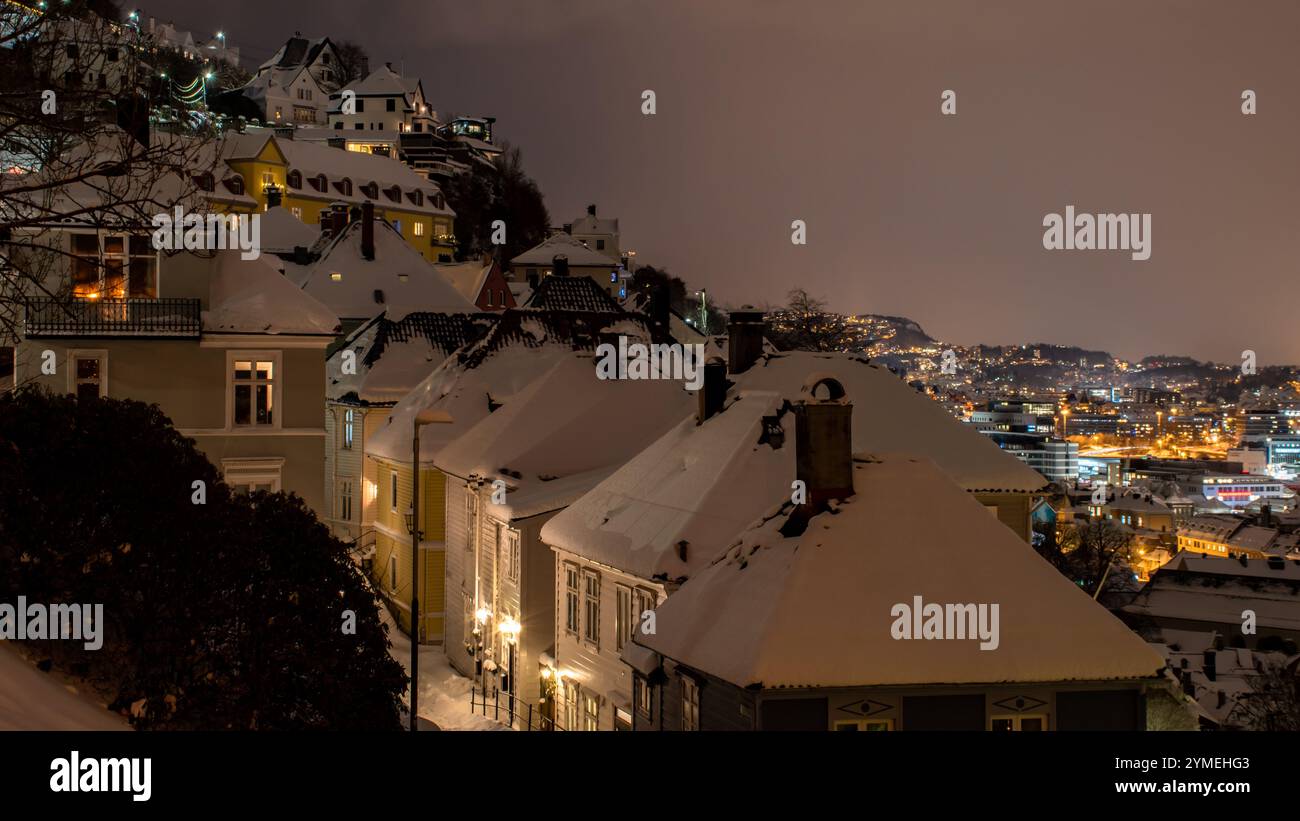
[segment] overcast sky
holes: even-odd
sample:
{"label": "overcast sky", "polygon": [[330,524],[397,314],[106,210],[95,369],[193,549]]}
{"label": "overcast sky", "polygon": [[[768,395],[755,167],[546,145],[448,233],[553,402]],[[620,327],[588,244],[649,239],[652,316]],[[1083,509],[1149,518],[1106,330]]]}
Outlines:
{"label": "overcast sky", "polygon": [[[779,304],[791,287],[803,286],[838,310],[906,315],[940,339],[961,344],[1048,341],[1105,349],[1125,357],[1174,352],[1235,363],[1247,347],[1264,363],[1300,362],[1300,253],[1300,1],[1282,0],[1244,3],[1140,0],[975,3],[967,0],[483,0],[386,2],[262,0],[151,0],[142,11],[200,33],[221,28],[254,66],[294,33],[358,41],[376,66],[386,62],[419,78],[437,110],[497,116],[497,135],[523,148],[525,166],[541,185],[555,225],[572,220],[590,203],[621,220],[624,246],[729,304]],[[1152,257],[1138,262],[1122,251],[1046,251],[1042,218],[1069,205],[1086,212],[1152,214]],[[940,114],[942,90],[957,92],[957,115]],[[807,246],[792,245],[790,223],[807,221]],[[1258,93],[1258,114],[1241,114],[1242,90]],[[657,114],[641,115],[644,89],[657,92]]]}

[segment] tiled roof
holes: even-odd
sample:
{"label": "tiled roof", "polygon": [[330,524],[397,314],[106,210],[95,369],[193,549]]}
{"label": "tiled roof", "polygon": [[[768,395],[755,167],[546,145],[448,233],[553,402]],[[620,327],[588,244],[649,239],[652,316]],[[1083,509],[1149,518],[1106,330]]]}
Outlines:
{"label": "tiled roof", "polygon": [[444,355],[449,355],[458,348],[482,338],[497,321],[496,314],[453,314],[416,312],[407,315],[399,321],[392,321],[382,316],[377,322],[374,342],[363,360],[364,366],[370,367],[383,356],[390,344],[422,339]]}
{"label": "tiled roof", "polygon": [[541,280],[536,291],[531,295],[524,307],[558,311],[581,311],[623,314],[624,310],[621,305],[590,277],[584,276],[562,276],[550,275]]}
{"label": "tiled roof", "polygon": [[556,343],[568,345],[574,349],[592,350],[603,341],[615,341],[618,335],[645,336],[656,342],[670,343],[674,341],[646,317],[638,314],[615,314],[592,311],[558,311],[524,308],[507,310],[499,314],[499,320],[479,342],[459,354],[460,360],[466,368],[474,368],[487,356],[505,347],[518,344],[530,349]]}

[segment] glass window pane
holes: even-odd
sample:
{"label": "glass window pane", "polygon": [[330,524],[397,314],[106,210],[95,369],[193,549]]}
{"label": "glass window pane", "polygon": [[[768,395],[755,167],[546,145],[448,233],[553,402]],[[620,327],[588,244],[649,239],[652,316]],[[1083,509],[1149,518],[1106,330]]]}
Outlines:
{"label": "glass window pane", "polygon": [[76,378],[79,380],[98,380],[100,372],[100,363],[99,359],[91,358],[78,358],[76,361]]}
{"label": "glass window pane", "polygon": [[156,259],[152,256],[139,256],[131,258],[129,273],[129,294],[131,298],[152,299],[157,299]]}
{"label": "glass window pane", "polygon": [[261,379],[269,380],[273,378],[272,371],[273,362],[268,361],[257,361],[257,374],[256,378]]}
{"label": "glass window pane", "polygon": [[245,380],[251,378],[252,365],[250,361],[235,361],[235,378],[238,379]]}
{"label": "glass window pane", "polygon": [[258,424],[271,424],[271,410],[270,387],[265,385],[257,385],[256,388],[257,395],[256,399],[257,415],[257,420]]}
{"label": "glass window pane", "polygon": [[992,721],[991,727],[993,731],[1009,731],[1013,730],[1012,719],[1000,718]]}
{"label": "glass window pane", "polygon": [[84,401],[94,399],[99,397],[99,387],[97,383],[79,383],[77,386],[77,395],[78,399]]}
{"label": "glass window pane", "polygon": [[1044,721],[1039,717],[1026,717],[1021,720],[1021,731],[1041,731],[1044,729],[1042,725]]}
{"label": "glass window pane", "polygon": [[235,424],[242,425],[250,424],[251,412],[251,390],[250,386],[244,385],[237,385],[235,388]]}

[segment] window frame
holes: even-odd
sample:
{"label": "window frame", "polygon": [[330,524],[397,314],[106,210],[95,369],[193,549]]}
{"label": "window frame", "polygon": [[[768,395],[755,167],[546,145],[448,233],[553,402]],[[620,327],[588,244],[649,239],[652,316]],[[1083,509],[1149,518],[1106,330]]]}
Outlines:
{"label": "window frame", "polygon": [[601,574],[597,571],[590,568],[583,568],[581,589],[582,595],[582,613],[583,623],[581,632],[584,643],[597,650],[600,648],[600,610]]}
{"label": "window frame", "polygon": [[390,512],[394,513],[398,513],[398,473],[396,469],[390,468],[389,472],[390,488]]}
{"label": "window frame", "polygon": [[227,485],[238,491],[252,492],[252,485],[261,484],[270,485],[270,492],[279,492],[283,489],[282,478],[283,466],[285,461],[284,457],[235,457],[221,460],[222,479]]}
{"label": "window frame", "polygon": [[1044,732],[1049,731],[1049,715],[1044,712],[1035,712],[1022,714],[1010,713],[999,713],[990,715],[987,728],[990,731],[996,731],[993,726],[995,721],[1004,720],[1010,721],[1012,725],[1008,731],[1015,732],[1028,732],[1022,728],[1022,724],[1025,719],[1038,719],[1042,722],[1039,731]]}
{"label": "window frame", "polygon": [[581,566],[574,562],[566,561],[561,564],[565,575],[564,579],[565,601],[565,614],[564,629],[566,634],[576,639],[582,634],[582,583]]}
{"label": "window frame", "polygon": [[[283,429],[283,352],[278,350],[229,349],[226,354],[226,374],[225,379],[226,431],[232,433],[244,431],[279,430]],[[235,424],[235,388],[237,384],[258,384],[258,380],[237,383],[235,379],[235,362],[243,360],[254,362],[253,371],[256,371],[256,361],[270,361],[272,365],[272,376],[270,380],[272,420],[268,425],[255,423]]]}
{"label": "window frame", "polygon": [[98,384],[99,388],[99,399],[108,396],[107,386],[108,382],[109,351],[105,349],[71,349],[67,351],[68,393],[79,397],[77,387],[79,383],[76,364],[79,359],[98,360],[99,364]]}
{"label": "window frame", "polygon": [[521,576],[521,534],[513,528],[505,527],[505,551],[507,563],[507,578],[511,583],[518,584]]}
{"label": "window frame", "polygon": [[349,450],[353,449],[355,434],[355,409],[351,408],[345,408],[342,430],[342,435],[343,439],[342,444],[343,449]]}
{"label": "window frame", "polygon": [[633,636],[633,606],[634,594],[631,586],[620,583],[615,583],[615,649],[621,651]]}
{"label": "window frame", "polygon": [[701,689],[700,682],[691,676],[683,674],[680,678],[681,696],[681,731],[700,731],[700,719]]}

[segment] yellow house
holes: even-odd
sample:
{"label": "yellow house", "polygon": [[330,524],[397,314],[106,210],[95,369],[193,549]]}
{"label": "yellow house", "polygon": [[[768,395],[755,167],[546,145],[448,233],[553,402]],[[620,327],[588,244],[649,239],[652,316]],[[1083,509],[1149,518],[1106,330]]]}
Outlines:
{"label": "yellow house", "polygon": [[[449,208],[439,187],[401,162],[385,156],[338,149],[319,142],[298,141],[266,131],[228,135],[224,140],[222,158],[232,173],[217,184],[211,177],[200,182],[200,187],[216,195],[244,195],[256,201],[256,211],[265,211],[275,200],[307,225],[319,225],[321,212],[339,202],[358,207],[368,201],[374,204],[376,216],[390,222],[429,262],[452,262],[455,244],[453,232],[454,212]],[[244,210],[228,208],[215,196],[214,205],[225,210]]]}
{"label": "yellow house", "polygon": [[[375,546],[371,573],[402,629],[409,634],[411,625],[410,608],[412,574],[411,559],[411,541],[406,520],[412,497],[412,473],[410,464],[374,458],[375,480],[366,479],[365,494],[373,494]],[[445,513],[445,480],[441,471],[425,467],[420,474],[420,528],[422,532],[417,592],[422,613],[421,638],[423,642],[442,643],[444,625],[446,528]]]}

